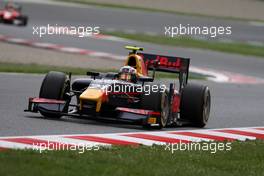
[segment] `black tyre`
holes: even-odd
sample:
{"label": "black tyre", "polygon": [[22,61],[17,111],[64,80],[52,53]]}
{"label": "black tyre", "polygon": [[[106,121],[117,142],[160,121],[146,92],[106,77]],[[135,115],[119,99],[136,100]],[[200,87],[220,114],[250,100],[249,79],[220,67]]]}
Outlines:
{"label": "black tyre", "polygon": [[22,16],[17,19],[20,21],[19,27],[20,26],[27,26],[28,22],[28,17],[26,16]]}
{"label": "black tyre", "polygon": [[[66,100],[67,97],[66,94],[69,90],[70,88],[70,84],[66,74],[60,72],[50,71],[45,77],[42,83],[40,90],[39,97],[42,98],[52,99],[61,100]],[[61,115],[57,113],[51,112],[50,113],[45,111],[45,112],[40,110],[40,112],[43,116],[51,118],[60,118],[61,116]]]}
{"label": "black tyre", "polygon": [[26,16],[24,16],[23,21],[23,26],[27,26],[28,22],[28,17]]}
{"label": "black tyre", "polygon": [[[162,92],[160,88],[157,92],[150,92],[150,94],[148,95],[143,94],[142,97],[141,104],[141,108],[143,109],[156,111],[161,113],[161,118],[158,120],[159,126],[160,129],[166,126],[170,112],[168,111],[170,110],[169,105],[170,107],[169,102],[168,91]],[[149,127],[149,125],[145,125],[145,127]]]}
{"label": "black tyre", "polygon": [[210,112],[211,102],[211,98],[209,89],[207,86],[192,84],[188,84],[183,90],[182,92],[181,99],[180,114],[182,119],[186,119],[190,121],[191,122],[193,126],[200,127],[204,127],[207,123],[209,118]]}

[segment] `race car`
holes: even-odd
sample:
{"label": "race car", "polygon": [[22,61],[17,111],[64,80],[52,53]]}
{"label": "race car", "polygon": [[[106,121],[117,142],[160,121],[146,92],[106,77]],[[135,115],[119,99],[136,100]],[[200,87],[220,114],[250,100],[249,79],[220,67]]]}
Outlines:
{"label": "race car", "polygon": [[[207,86],[188,83],[188,79],[190,59],[188,58],[176,57],[143,53],[143,47],[126,46],[130,51],[123,67],[117,73],[107,72],[109,73],[87,72],[88,77],[76,79],[72,82],[70,72],[68,76],[65,73],[52,71],[47,74],[44,79],[40,88],[39,97],[29,98],[29,103],[26,112],[40,112],[44,117],[53,118],[58,118],[65,116],[81,117],[95,119],[108,119],[131,123],[139,124],[146,128],[156,128],[160,129],[167,126],[179,126],[186,125],[198,127],[204,127],[207,123],[209,118],[211,102],[210,90]],[[169,72],[175,75],[175,79],[170,82],[162,81],[154,81],[157,72]],[[72,97],[76,97],[75,102]]]}
{"label": "race car", "polygon": [[5,5],[4,9],[0,9],[0,23],[10,24],[14,24],[20,26],[26,26],[28,22],[28,18],[27,16],[22,14],[21,10],[22,10],[21,6],[18,5],[14,3],[10,2],[9,2]]}

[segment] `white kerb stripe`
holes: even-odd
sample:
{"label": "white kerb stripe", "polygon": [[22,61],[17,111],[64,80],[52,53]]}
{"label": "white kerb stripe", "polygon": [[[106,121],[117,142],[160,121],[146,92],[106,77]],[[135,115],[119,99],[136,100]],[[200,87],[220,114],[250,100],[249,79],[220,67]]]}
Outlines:
{"label": "white kerb stripe", "polygon": [[68,138],[61,136],[38,136],[37,139],[39,139],[48,141],[57,142],[62,144],[79,145],[94,146],[101,145],[107,146],[109,145],[110,147],[110,144],[96,142],[83,140],[79,139]]}
{"label": "white kerb stripe", "polygon": [[205,134],[217,136],[229,138],[232,138],[238,140],[245,141],[247,139],[251,140],[255,140],[256,138],[254,137],[242,135],[227,133],[215,131],[204,130],[206,131],[202,131],[198,132],[201,134]]}
{"label": "white kerb stripe", "polygon": [[155,140],[142,139],[134,137],[125,136],[113,134],[100,134],[96,135],[90,135],[93,136],[98,137],[102,137],[110,139],[123,140],[121,141],[132,142],[138,143],[143,145],[152,146],[154,144],[159,145],[163,145],[167,144],[164,142],[154,141]]}
{"label": "white kerb stripe", "polygon": [[[260,130],[248,128],[240,128],[242,129],[237,129],[237,130],[246,132],[250,132],[260,134],[264,134],[264,130]],[[234,130],[235,130],[235,129],[234,128]]]}
{"label": "white kerb stripe", "polygon": [[0,147],[12,149],[33,149],[37,150],[41,148],[42,150],[46,148],[35,145],[26,144],[15,142],[5,141],[1,141],[0,139]]}
{"label": "white kerb stripe", "polygon": [[32,43],[32,46],[39,47],[57,47],[58,45],[50,43],[40,43],[36,42],[38,43]]}
{"label": "white kerb stripe", "polygon": [[64,47],[59,49],[60,51],[64,51],[68,52],[77,53],[85,51],[85,50],[77,48],[69,47]]}
{"label": "white kerb stripe", "polygon": [[30,41],[24,39],[14,38],[8,38],[10,39],[6,39],[6,41],[14,43],[30,43]]}
{"label": "white kerb stripe", "polygon": [[89,55],[99,57],[107,57],[111,56],[107,53],[99,52],[92,52],[94,53],[90,53]]}
{"label": "white kerb stripe", "polygon": [[186,140],[194,142],[209,141],[214,141],[206,138],[203,138],[195,137],[184,135],[172,134],[161,132],[159,133],[153,133],[153,135],[161,137],[174,138],[172,139]]}
{"label": "white kerb stripe", "polygon": [[195,73],[199,73],[199,74],[212,76],[214,77],[209,77],[206,79],[211,80],[217,82],[227,82],[229,81],[229,77],[223,74],[216,71],[209,70],[196,67],[192,67],[194,66],[190,67],[190,71]]}

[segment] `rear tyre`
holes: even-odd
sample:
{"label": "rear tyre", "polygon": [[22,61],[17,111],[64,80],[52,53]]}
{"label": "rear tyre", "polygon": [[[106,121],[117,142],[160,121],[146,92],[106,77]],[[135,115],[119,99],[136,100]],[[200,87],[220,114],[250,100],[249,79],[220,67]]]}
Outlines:
{"label": "rear tyre", "polygon": [[[60,72],[50,71],[45,77],[42,83],[40,90],[39,97],[42,98],[52,99],[61,100],[66,100],[67,98],[66,93],[69,92],[70,87],[70,83],[66,75],[66,74]],[[41,115],[45,116],[43,117],[54,118],[59,118],[62,116],[58,113],[50,112],[50,113],[45,111],[45,112],[40,110]]]}
{"label": "rear tyre", "polygon": [[[160,88],[157,92],[153,92],[151,91],[149,95],[147,95],[143,94],[141,100],[141,108],[147,110],[152,110],[158,112],[160,112],[160,119],[158,119],[159,129],[160,129],[166,126],[170,112],[168,111],[170,110],[169,105],[169,97],[168,91],[162,92]],[[148,128],[152,127],[148,124],[144,125],[144,127]],[[160,87],[159,84],[158,86]]]}
{"label": "rear tyre", "polygon": [[211,100],[210,91],[208,87],[207,86],[192,84],[188,84],[183,90],[182,92],[181,99],[180,114],[182,119],[185,119],[190,121],[193,126],[198,127],[204,127],[207,123],[209,118],[211,105]]}

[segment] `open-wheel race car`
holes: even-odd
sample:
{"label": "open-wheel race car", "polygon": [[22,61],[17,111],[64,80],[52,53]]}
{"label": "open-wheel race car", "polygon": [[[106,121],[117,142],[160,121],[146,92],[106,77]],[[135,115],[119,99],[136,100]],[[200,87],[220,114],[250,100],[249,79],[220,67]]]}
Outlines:
{"label": "open-wheel race car", "polygon": [[[35,112],[39,112],[44,116],[50,118],[59,118],[63,116],[84,117],[95,119],[103,118],[138,124],[148,128],[162,128],[168,126],[177,126],[188,125],[198,127],[204,127],[207,123],[209,118],[211,102],[210,92],[208,86],[188,83],[188,79],[190,59],[186,58],[150,54],[146,53],[142,53],[143,49],[139,47],[127,46],[130,51],[123,67],[117,73],[107,72],[109,73],[87,72],[88,77],[76,79],[72,82],[70,72],[67,76],[65,73],[52,71],[47,74],[44,79],[40,88],[39,97],[35,98],[29,98],[28,108],[24,111]],[[166,72],[175,73],[175,79],[170,82],[159,80],[159,82],[154,81],[156,72]],[[148,73],[152,71],[151,77]],[[76,101],[72,99],[76,96]]]}
{"label": "open-wheel race car", "polygon": [[0,9],[0,23],[11,24],[12,24],[20,26],[26,26],[28,22],[28,17],[26,15],[22,14],[22,8],[21,6],[17,4],[12,2],[8,2],[3,9]]}

